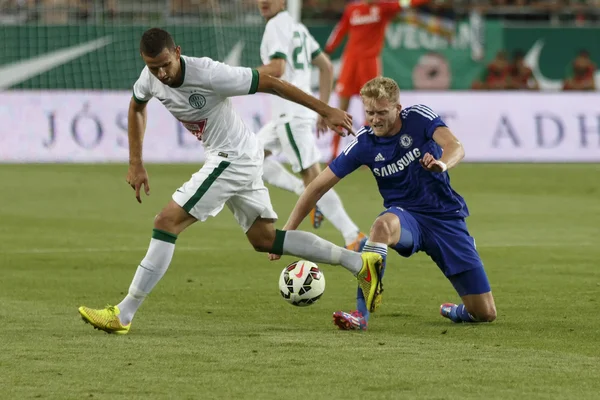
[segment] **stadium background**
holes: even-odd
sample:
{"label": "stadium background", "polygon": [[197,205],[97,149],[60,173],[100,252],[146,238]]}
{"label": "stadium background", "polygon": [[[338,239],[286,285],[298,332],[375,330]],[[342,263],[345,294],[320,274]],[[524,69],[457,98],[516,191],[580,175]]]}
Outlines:
{"label": "stadium background", "polygon": [[[598,12],[591,3],[543,7],[545,3],[520,5],[483,3],[474,8],[467,2],[442,3],[401,14],[388,28],[382,57],[384,74],[397,80],[403,91],[402,102],[405,106],[421,102],[429,103],[459,131],[467,150],[467,161],[599,161],[600,125],[596,108],[597,92],[564,94],[563,81],[573,75],[573,61],[581,50],[587,50],[596,65],[600,60],[599,28],[593,24]],[[263,26],[253,2],[201,2],[187,1],[123,3],[60,0],[55,2],[5,2],[3,11],[0,88],[4,89],[0,123],[7,134],[0,136],[0,160],[6,162],[79,162],[126,161],[126,108],[131,89],[143,66],[138,50],[139,35],[149,26],[159,25],[171,31],[185,54],[209,56],[233,65],[255,66],[260,64],[258,53]],[[184,134],[184,128],[157,104],[152,104],[154,117],[150,121],[146,155],[148,162],[193,162],[203,159],[201,145]],[[487,68],[501,50],[511,54],[521,50],[539,85],[539,91],[471,91],[477,81],[484,79]],[[323,45],[339,16],[343,3],[305,2],[302,9],[303,19],[317,40]],[[266,95],[233,99],[246,121],[255,132],[271,117]],[[320,140],[324,161],[329,159],[331,135]],[[354,101],[351,106],[358,127],[363,121],[360,102]],[[331,56],[338,76],[342,46]]]}
{"label": "stadium background", "polygon": [[[600,97],[597,91],[562,91],[563,81],[573,75],[572,61],[585,48],[596,65],[600,62],[598,1],[469,0],[438,3],[401,18],[387,28],[383,72],[399,81],[403,104],[425,103],[441,114],[466,147],[467,160],[451,172],[453,187],[466,198],[472,214],[467,223],[484,261],[498,306],[498,321],[481,326],[452,325],[438,315],[439,304],[459,299],[428,257],[420,253],[407,260],[390,253],[384,305],[365,334],[354,335],[334,330],[330,312],[354,307],[355,281],[341,268],[322,266],[328,283],[324,297],[308,309],[293,308],[280,299],[276,286],[280,270],[291,258],[274,265],[252,250],[228,211],[180,235],[172,267],[141,308],[128,337],[114,337],[93,331],[78,319],[78,305],[101,306],[121,299],[147,246],[153,218],[180,184],[196,171],[203,158],[201,146],[155,101],[150,102],[145,154],[152,192],[139,206],[125,182],[127,154],[127,108],[133,84],[143,65],[138,53],[139,34],[152,25],[168,28],[187,55],[206,55],[238,65],[259,65],[258,50],[263,25],[252,1],[180,0],[162,1],[0,0],[0,322],[0,398],[80,399],[85,398],[269,399],[282,397],[408,399],[596,399],[600,390],[600,330],[597,317],[599,288],[600,186]],[[541,90],[472,90],[500,50],[523,51]],[[359,170],[336,187],[350,215],[365,232],[383,206],[368,170]],[[306,0],[301,7],[302,19],[322,45],[339,17],[345,1]],[[267,96],[247,96],[233,99],[248,124],[255,130],[270,117]],[[281,227],[298,198],[293,194],[269,188]],[[326,220],[316,233],[339,244],[340,236]],[[358,126],[363,118],[359,101],[350,106]],[[327,160],[330,136],[319,140]],[[332,56],[338,73],[340,49]],[[300,228],[313,231],[306,221]]]}

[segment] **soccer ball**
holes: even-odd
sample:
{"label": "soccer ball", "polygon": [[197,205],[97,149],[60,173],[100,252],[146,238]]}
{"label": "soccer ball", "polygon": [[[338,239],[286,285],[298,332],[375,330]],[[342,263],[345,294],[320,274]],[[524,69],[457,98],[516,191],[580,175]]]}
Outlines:
{"label": "soccer ball", "polygon": [[280,293],[286,301],[295,306],[308,306],[314,303],[323,295],[325,288],[325,277],[316,264],[305,260],[300,260],[294,262],[283,269],[280,275],[279,284]]}

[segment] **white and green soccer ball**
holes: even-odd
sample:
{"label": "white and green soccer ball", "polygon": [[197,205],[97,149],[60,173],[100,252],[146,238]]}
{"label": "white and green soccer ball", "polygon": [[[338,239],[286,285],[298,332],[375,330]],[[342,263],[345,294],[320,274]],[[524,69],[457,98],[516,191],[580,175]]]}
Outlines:
{"label": "white and green soccer ball", "polygon": [[317,265],[309,261],[304,260],[300,260],[292,263],[283,269],[280,275],[279,283],[279,287],[281,295],[286,301],[293,305],[302,307],[311,305],[317,301],[323,294],[325,289],[325,277]]}

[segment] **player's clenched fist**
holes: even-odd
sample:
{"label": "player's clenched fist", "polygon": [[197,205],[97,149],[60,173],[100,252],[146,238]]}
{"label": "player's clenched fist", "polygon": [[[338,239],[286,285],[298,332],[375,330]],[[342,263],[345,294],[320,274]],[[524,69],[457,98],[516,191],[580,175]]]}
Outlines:
{"label": "player's clenched fist", "polygon": [[441,161],[437,160],[429,153],[425,153],[425,155],[419,161],[423,168],[431,172],[435,172],[439,173],[444,172],[448,169],[447,168],[446,164]]}
{"label": "player's clenched fist", "polygon": [[144,190],[147,196],[151,195],[150,194],[149,180],[148,177],[147,172],[144,167],[140,164],[133,164],[129,166],[129,167],[126,179],[127,182],[135,191],[136,198],[139,203],[141,203],[141,188],[143,184]]}

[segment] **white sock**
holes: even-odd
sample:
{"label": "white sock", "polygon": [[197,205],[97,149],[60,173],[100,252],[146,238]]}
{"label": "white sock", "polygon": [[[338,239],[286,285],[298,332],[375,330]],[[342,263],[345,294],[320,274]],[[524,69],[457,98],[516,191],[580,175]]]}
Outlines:
{"label": "white sock", "polygon": [[341,265],[355,275],[361,270],[363,262],[360,254],[335,245],[309,232],[297,231],[286,231],[283,246],[283,254],[292,255],[318,263],[326,263],[334,265]]}
{"label": "white sock", "polygon": [[372,252],[380,254],[384,260],[386,259],[387,255],[387,250],[388,248],[387,244],[378,242],[367,241],[362,251],[363,252]]}
{"label": "white sock", "polygon": [[155,238],[157,233],[153,233],[153,238],[152,238],[146,255],[138,267],[128,291],[128,295],[117,305],[120,311],[119,318],[122,324],[126,325],[130,323],[138,309],[146,297],[164,275],[168,268],[173,255],[175,246],[173,238],[173,243],[161,240]]}
{"label": "white sock", "polygon": [[[333,189],[326,192],[317,204],[326,219],[331,222],[338,231],[342,234],[346,245],[350,244],[355,241],[359,233],[359,228],[349,217],[344,208],[340,198]],[[298,178],[287,170],[283,165],[271,157],[266,157],[263,163],[263,178],[265,182],[282,189],[301,195],[305,188],[302,180]]]}
{"label": "white sock", "polygon": [[317,204],[326,219],[331,222],[338,231],[343,235],[346,245],[348,245],[355,241],[359,233],[359,228],[350,218],[345,210],[340,198],[336,192],[332,189],[323,195]]}
{"label": "white sock", "polygon": [[271,157],[266,157],[263,163],[263,177],[264,181],[272,185],[285,190],[296,193],[298,195],[302,194],[304,187],[303,181],[298,178],[291,173],[280,163]]}

